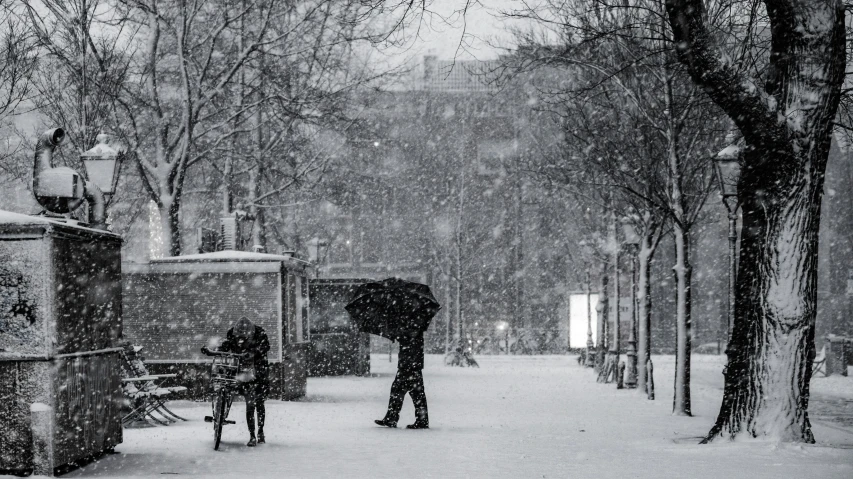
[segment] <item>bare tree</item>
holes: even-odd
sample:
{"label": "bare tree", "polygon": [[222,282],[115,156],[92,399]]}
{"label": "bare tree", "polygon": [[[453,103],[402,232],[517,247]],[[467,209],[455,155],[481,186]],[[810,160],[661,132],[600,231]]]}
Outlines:
{"label": "bare tree", "polygon": [[120,39],[124,33],[121,27],[115,28],[108,27],[115,18],[109,10],[107,2],[102,0],[76,0],[71,2],[50,0],[36,1],[22,1],[17,16],[27,23],[40,57],[38,68],[32,76],[34,92],[33,102],[40,113],[54,125],[60,125],[68,131],[69,140],[76,151],[84,151],[93,145],[96,135],[102,132],[113,132],[108,123],[112,120],[112,99],[123,82],[130,47]]}
{"label": "bare tree", "polygon": [[[729,342],[723,402],[717,419],[705,441],[724,436],[767,437],[784,441],[814,442],[807,411],[814,346],[814,328],[817,299],[817,247],[824,173],[845,70],[845,3],[839,0],[813,1],[765,1],[750,12],[747,5],[730,4],[730,14],[752,19],[761,14],[769,26],[770,46],[766,55],[751,51],[749,57],[731,58],[723,47],[733,36],[711,29],[709,7],[699,0],[667,0],[666,7],[679,57],[693,80],[727,113],[743,135],[742,172],[738,184],[738,200],[744,210],[736,291],[735,315]],[[754,71],[744,59],[761,66]]]}
{"label": "bare tree", "polygon": [[[224,117],[222,96],[241,70],[260,48],[277,42],[281,37],[270,34],[270,25],[279,19],[275,2],[260,0],[241,2],[214,1],[187,3],[151,1],[120,1],[123,12],[122,22],[136,33],[130,41],[140,49],[129,64],[129,77],[120,94],[115,97],[116,114],[125,130],[144,189],[159,208],[167,255],[180,255],[181,243],[179,216],[183,191],[188,169],[207,155],[219,142],[227,140],[228,135],[221,136],[207,149],[194,149],[197,140],[217,130],[220,122],[231,123]],[[243,18],[250,18],[254,26],[251,35],[238,52],[233,41],[240,34],[236,31]]]}
{"label": "bare tree", "polygon": [[[648,291],[649,266],[665,224],[671,225],[676,251],[676,262],[673,269],[676,286],[676,377],[673,404],[673,414],[690,415],[691,286],[690,231],[699,218],[710,187],[709,148],[715,138],[715,113],[698,87],[687,84],[683,69],[675,60],[669,34],[663,28],[663,5],[652,2],[638,2],[633,9],[618,9],[596,1],[555,1],[507,13],[511,16],[532,19],[540,25],[540,30],[516,33],[521,47],[517,63],[508,67],[517,70],[539,67],[562,68],[570,79],[571,88],[550,90],[551,103],[560,105],[567,119],[567,144],[576,151],[564,157],[557,167],[568,171],[568,181],[589,187],[612,187],[633,209],[631,216],[641,232],[640,270],[641,322],[639,376],[645,378],[645,357],[649,352],[650,298]],[[593,169],[597,174],[584,178],[582,173]]]}
{"label": "bare tree", "polygon": [[[270,31],[279,41],[260,47],[253,58],[246,62],[231,86],[234,97],[228,113],[229,122],[219,123],[219,136],[196,141],[206,144],[209,164],[222,164],[223,211],[227,214],[235,207],[245,212],[245,218],[251,221],[251,241],[255,249],[266,249],[268,232],[274,234],[280,243],[299,250],[302,239],[294,232],[286,233],[288,208],[293,205],[315,200],[323,194],[319,185],[324,179],[341,145],[339,140],[357,119],[357,111],[351,107],[354,94],[358,89],[377,84],[399,73],[394,69],[380,69],[370,64],[358,50],[357,46],[374,40],[376,27],[371,21],[368,9],[355,1],[336,2],[328,0],[283,5],[278,21],[270,26]],[[245,43],[249,37],[245,26],[240,26],[237,44]],[[227,144],[217,141],[224,136],[231,138]]]}
{"label": "bare tree", "polygon": [[30,80],[37,63],[37,55],[33,47],[35,39],[22,23],[18,16],[5,5],[0,5],[0,118],[5,118],[9,115],[16,112],[21,103],[29,98],[31,90]]}
{"label": "bare tree", "polygon": [[[34,46],[36,41],[19,17],[13,6],[2,3],[0,7],[0,128],[8,128],[7,120],[10,116],[21,112],[23,106],[31,97],[33,72],[37,66],[37,52]],[[0,174],[10,179],[24,179],[30,172],[29,167],[22,168],[18,159],[21,148],[29,148],[29,144],[23,145],[13,137],[14,133],[10,128],[6,141],[6,145],[0,153]]]}

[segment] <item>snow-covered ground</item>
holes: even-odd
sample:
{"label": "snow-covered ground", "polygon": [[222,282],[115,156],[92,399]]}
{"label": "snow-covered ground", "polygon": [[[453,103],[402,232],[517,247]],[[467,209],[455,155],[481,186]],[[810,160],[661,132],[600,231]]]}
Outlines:
{"label": "snow-covered ground", "polygon": [[[670,416],[673,357],[655,357],[657,401],[647,401],[635,390],[616,390],[614,385],[597,384],[590,370],[579,367],[572,356],[478,357],[481,369],[444,368],[438,355],[428,357],[424,375],[430,410],[431,430],[414,430],[377,428],[372,421],[383,416],[395,365],[382,355],[375,355],[372,366],[374,378],[310,378],[308,399],[300,402],[268,401],[267,444],[248,449],[242,403],[231,415],[239,422],[225,430],[221,451],[213,452],[211,426],[201,421],[210,408],[206,404],[175,402],[175,410],[193,421],[166,427],[127,430],[117,453],[69,473],[64,477],[150,477],[176,474],[200,477],[396,478],[403,477],[550,478],[840,478],[853,479],[853,430],[814,424],[817,445],[776,445],[764,442],[697,444],[698,438],[709,429],[720,402],[721,357],[693,356],[693,418]],[[828,390],[846,394],[844,380],[853,384],[853,377],[833,380]],[[400,425],[408,424],[415,418],[408,397]]]}

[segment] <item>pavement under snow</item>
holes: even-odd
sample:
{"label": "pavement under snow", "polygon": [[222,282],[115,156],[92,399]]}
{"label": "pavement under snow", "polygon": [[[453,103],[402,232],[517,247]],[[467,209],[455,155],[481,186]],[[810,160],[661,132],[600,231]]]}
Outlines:
{"label": "pavement under snow", "polygon": [[[395,366],[385,355],[373,356],[373,377],[311,378],[308,397],[300,402],[268,401],[267,444],[248,449],[243,404],[237,402],[231,416],[238,423],[225,429],[221,451],[212,451],[212,426],[201,421],[210,408],[207,404],[174,401],[174,410],[192,421],[169,426],[127,430],[117,453],[70,472],[63,477],[148,477],[174,475],[205,477],[388,478],[392,477],[559,478],[853,478],[853,427],[821,420],[815,422],[816,445],[773,444],[761,441],[737,442],[720,441],[703,446],[696,443],[711,425],[721,400],[721,357],[693,356],[693,417],[671,416],[673,357],[655,357],[657,401],[647,401],[637,390],[616,390],[614,384],[596,384],[591,370],[578,366],[574,356],[479,356],[480,370],[444,367],[440,356],[428,356],[424,374],[431,419],[431,430],[386,429],[373,426],[373,419],[382,418]],[[816,378],[814,385],[824,398],[849,402],[852,378]],[[407,397],[400,426],[414,421],[411,402]]]}

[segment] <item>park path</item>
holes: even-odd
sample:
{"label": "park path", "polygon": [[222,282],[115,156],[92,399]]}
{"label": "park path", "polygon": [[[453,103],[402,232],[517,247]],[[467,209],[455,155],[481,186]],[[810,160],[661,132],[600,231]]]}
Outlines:
{"label": "park path", "polygon": [[[812,378],[809,408],[809,416],[811,421],[849,434],[853,442],[853,367],[851,367],[851,375],[846,377],[838,375],[826,377],[820,374]],[[722,394],[723,382],[721,371],[725,363],[725,357],[710,355],[692,355],[692,361],[693,369],[699,373],[692,376],[693,388],[699,387],[711,394]],[[660,358],[671,368],[672,359],[670,355]]]}
{"label": "park path", "polygon": [[[722,477],[764,479],[815,477],[848,479],[853,476],[853,435],[816,423],[817,445],[776,445],[765,442],[697,444],[698,438],[708,430],[719,405],[719,366],[698,357],[694,362],[693,417],[671,416],[672,357],[656,357],[657,401],[648,401],[635,390],[616,390],[613,384],[597,384],[590,370],[578,366],[572,356],[478,357],[480,369],[447,368],[441,364],[441,356],[429,356],[424,373],[432,426],[429,431],[377,428],[371,422],[383,414],[395,365],[380,355],[373,358],[373,377],[310,378],[308,396],[303,402],[268,402],[267,445],[247,449],[242,403],[235,406],[236,425],[225,430],[222,451],[213,452],[210,426],[200,420],[210,410],[207,404],[176,402],[176,411],[192,421],[171,426],[129,430],[115,454],[71,472],[64,477],[162,477],[168,475],[239,478],[293,477],[300,478],[586,478],[665,478],[718,479]],[[407,398],[401,423],[406,425],[414,419],[411,404]]]}
{"label": "park path", "polygon": [[[844,398],[829,396],[818,394],[813,394],[810,399],[809,416],[811,420],[831,426],[847,432],[853,436],[853,398]],[[848,379],[853,383],[853,378]]]}

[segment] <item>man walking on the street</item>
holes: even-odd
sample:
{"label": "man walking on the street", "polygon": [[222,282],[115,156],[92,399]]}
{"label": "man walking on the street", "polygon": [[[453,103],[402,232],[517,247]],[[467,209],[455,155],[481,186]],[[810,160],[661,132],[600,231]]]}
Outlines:
{"label": "man walking on the street", "polygon": [[408,425],[406,429],[428,429],[429,425],[427,405],[424,387],[422,371],[424,366],[424,342],[423,333],[417,332],[409,335],[398,337],[399,346],[398,370],[391,388],[389,403],[387,413],[383,419],[374,422],[381,426],[395,428],[399,419],[399,415],[404,401],[405,394],[409,393],[414,405],[416,417],[414,424]]}

